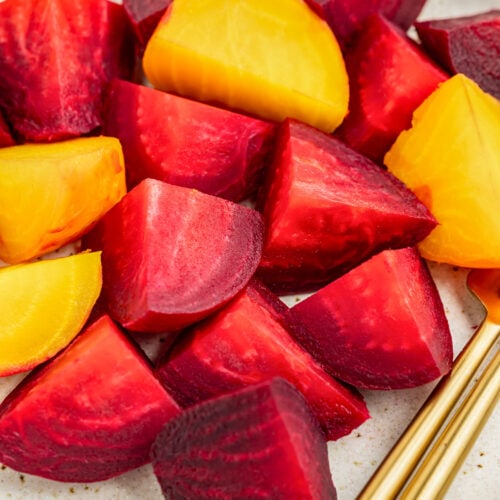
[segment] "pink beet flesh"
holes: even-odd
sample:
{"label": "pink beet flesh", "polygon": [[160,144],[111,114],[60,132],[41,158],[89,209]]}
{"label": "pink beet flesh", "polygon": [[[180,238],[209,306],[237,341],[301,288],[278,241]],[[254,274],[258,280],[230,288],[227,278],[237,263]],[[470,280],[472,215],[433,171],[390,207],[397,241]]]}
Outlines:
{"label": "pink beet flesh", "polygon": [[415,24],[418,34],[423,45],[429,53],[433,57],[452,73],[463,73],[478,83],[484,91],[489,92],[500,100],[500,10],[493,10],[480,14],[458,18],[424,21]]}
{"label": "pink beet flesh", "polygon": [[148,463],[150,446],[164,424],[179,412],[179,408],[154,377],[146,360],[105,315],[93,324],[83,333],[59,356],[31,375],[7,397],[0,407],[0,462],[16,470],[60,481],[73,482],[87,482],[103,480]]}
{"label": "pink beet flesh", "polygon": [[360,31],[365,20],[371,15],[375,13],[379,13],[405,30],[411,26],[424,6],[426,0],[314,0],[320,5],[326,19],[335,34],[337,39],[343,48],[347,47],[354,39]]}
{"label": "pink beet flesh", "polygon": [[206,193],[237,201],[252,195],[260,178],[260,174],[268,159],[276,129],[274,124],[142,86],[115,79],[110,86],[108,94],[105,133],[120,139],[123,147],[127,170],[128,186],[133,187],[145,178],[155,178],[172,184],[195,188]]}
{"label": "pink beet flesh", "polygon": [[152,449],[154,469],[166,498],[220,499],[225,498],[267,498],[288,500],[292,498],[336,500],[336,495],[329,469],[326,444],[317,422],[300,393],[290,384],[282,379],[277,378],[191,407],[169,422],[158,437]]}
{"label": "pink beet flesh", "polygon": [[0,2],[0,102],[15,132],[26,141],[54,141],[90,133],[102,125],[102,103],[104,86],[113,77],[130,77],[133,64],[132,39],[122,5],[102,0],[90,0],[83,2],[73,2],[66,0],[24,0]]}
{"label": "pink beet flesh", "polygon": [[453,356],[451,336],[443,306],[429,271],[414,248],[383,251],[293,307],[292,314],[304,324],[304,330],[296,330],[300,342],[321,364],[329,373],[357,387],[371,389],[400,389],[421,385],[445,374],[450,370]]}
{"label": "pink beet flesh", "polygon": [[177,330],[206,316],[236,295],[248,282],[260,261],[263,235],[263,224],[259,213],[234,203],[190,189],[148,179],[138,185],[107,213],[85,240],[84,244],[91,249],[102,250],[104,295],[111,315],[127,329],[143,332],[160,332]]}
{"label": "pink beet flesh", "polygon": [[233,301],[213,316],[181,335],[173,348],[160,363],[158,369],[158,378],[182,406],[188,406],[275,376],[280,376],[297,386],[304,395],[318,419],[328,439],[336,439],[349,433],[369,417],[368,412],[360,395],[348,389],[326,374],[320,365],[296,343],[291,334],[294,325],[288,319],[288,308],[267,289],[256,281],[252,281],[250,285]]}

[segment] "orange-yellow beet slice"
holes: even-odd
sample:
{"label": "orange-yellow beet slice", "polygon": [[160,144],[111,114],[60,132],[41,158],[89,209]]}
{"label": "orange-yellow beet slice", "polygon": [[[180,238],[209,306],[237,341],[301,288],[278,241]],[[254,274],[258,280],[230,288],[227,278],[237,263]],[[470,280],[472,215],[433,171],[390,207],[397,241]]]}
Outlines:
{"label": "orange-yellow beet slice", "polygon": [[106,212],[123,197],[126,191],[124,163],[121,146],[117,138],[105,137],[81,138],[51,144],[27,144],[0,149],[0,259],[12,264],[22,262],[54,250],[79,237],[86,231]]}
{"label": "orange-yellow beet slice", "polygon": [[101,259],[100,252],[94,252],[54,259],[0,268],[0,377],[28,370],[47,360],[68,344],[78,334],[88,317],[99,295],[102,284]]}
{"label": "orange-yellow beet slice", "polygon": [[480,89],[477,84],[459,73],[441,85],[414,113],[412,128],[401,133],[384,159],[388,169],[412,189],[440,223],[419,246],[423,256],[431,260],[466,267],[500,267],[500,102]]}
{"label": "orange-yellow beet slice", "polygon": [[175,0],[165,14],[147,46],[143,60],[145,73],[153,85],[162,90],[171,91],[200,100],[221,103],[227,107],[244,111],[262,118],[279,121],[287,117],[295,118],[328,132],[333,131],[346,115],[348,103],[348,81],[344,63],[337,41],[325,22],[316,15],[303,0]]}

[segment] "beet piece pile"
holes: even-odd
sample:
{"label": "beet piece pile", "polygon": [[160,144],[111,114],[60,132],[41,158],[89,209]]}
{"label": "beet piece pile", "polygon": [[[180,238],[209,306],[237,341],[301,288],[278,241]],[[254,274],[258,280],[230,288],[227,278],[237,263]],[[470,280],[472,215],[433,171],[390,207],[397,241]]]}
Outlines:
{"label": "beet piece pile", "polygon": [[[334,138],[294,120],[273,123],[153,90],[133,80],[134,68],[155,25],[171,1],[126,1],[122,7],[106,1],[5,0],[0,11],[0,148],[27,141],[53,141],[81,135],[104,133],[121,139],[127,167],[128,194],[83,238],[84,247],[103,252],[104,291],[92,323],[57,357],[32,372],[0,405],[0,462],[17,470],[61,481],[97,481],[121,474],[151,460],[166,498],[221,498],[229,496],[269,496],[273,498],[335,498],[324,441],[344,437],[370,416],[362,397],[355,388],[390,389],[420,385],[448,373],[452,361],[451,338],[444,310],[427,267],[414,248],[438,223],[411,191],[377,164],[420,103],[451,72],[461,71],[465,62],[458,56],[467,48],[467,61],[489,61],[470,70],[481,86],[498,96],[499,68],[498,11],[463,19],[416,23],[428,55],[403,33],[415,20],[425,1],[348,2],[340,0],[307,0],[326,19],[342,45],[351,82],[351,113]],[[168,336],[165,349],[153,367],[126,330]],[[311,297],[289,309],[276,294],[312,291]],[[248,197],[256,199],[256,210],[237,203]]]}

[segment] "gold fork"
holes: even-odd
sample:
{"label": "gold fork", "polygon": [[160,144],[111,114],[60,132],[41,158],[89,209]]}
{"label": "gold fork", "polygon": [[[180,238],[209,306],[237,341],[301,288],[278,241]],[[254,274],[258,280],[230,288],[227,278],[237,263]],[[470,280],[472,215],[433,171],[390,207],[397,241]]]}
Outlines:
{"label": "gold fork", "polygon": [[415,469],[446,420],[472,380],[499,337],[500,329],[500,270],[477,270],[470,271],[467,280],[468,287],[481,301],[486,311],[485,319],[456,360],[450,373],[440,381],[406,430],[374,474],[359,496],[357,500],[383,500],[396,498],[399,494],[404,499],[434,499],[442,498],[462,462],[498,400],[500,389],[500,359],[498,350],[469,395],[449,422],[445,430],[429,451],[420,468]]}

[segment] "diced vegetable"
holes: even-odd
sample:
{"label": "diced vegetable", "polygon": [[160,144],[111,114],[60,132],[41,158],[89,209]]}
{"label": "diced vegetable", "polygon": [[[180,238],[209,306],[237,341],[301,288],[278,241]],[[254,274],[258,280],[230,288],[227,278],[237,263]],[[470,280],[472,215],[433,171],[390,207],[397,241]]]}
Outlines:
{"label": "diced vegetable", "polygon": [[0,377],[29,370],[53,356],[67,345],[79,332],[90,314],[91,310],[99,295],[102,285],[101,258],[99,253],[86,253],[73,256],[0,268]]}
{"label": "diced vegetable", "polygon": [[113,77],[130,78],[134,62],[133,43],[123,6],[106,0],[7,0],[0,4],[0,103],[15,131],[26,141],[55,141],[90,133],[102,125],[102,101],[105,84]]}
{"label": "diced vegetable", "polygon": [[321,430],[302,396],[292,385],[281,379],[276,378],[234,393],[229,394],[188,409],[168,423],[156,440],[152,451],[154,469],[166,498],[193,498],[202,499],[225,498],[268,498],[288,500],[292,498],[336,500],[336,493],[329,470],[326,444]]}
{"label": "diced vegetable", "polygon": [[230,108],[247,112],[265,119],[280,121],[287,117],[294,117],[330,133],[338,126],[347,112],[348,96],[348,83],[344,63],[336,40],[326,23],[320,18],[301,0],[230,0],[175,0],[162,18],[146,49],[143,62],[145,74],[155,87],[204,101],[220,103]]}
{"label": "diced vegetable", "polygon": [[372,15],[364,23],[364,28],[352,47],[346,51],[346,61],[350,84],[350,112],[338,130],[338,136],[353,148],[379,163],[383,163],[383,157],[401,131],[410,127],[413,112],[448,76],[431,61],[420,48],[399,29],[380,15]]}
{"label": "diced vegetable", "polygon": [[123,197],[126,191],[124,162],[121,145],[117,139],[105,137],[89,137],[48,144],[26,144],[0,149],[0,259],[10,263],[17,263],[25,261],[57,249],[79,237],[96,223],[98,219]]}
{"label": "diced vegetable", "polygon": [[414,248],[406,248],[397,250],[385,250],[291,308],[293,315],[303,323],[304,329],[297,329],[298,339],[302,346],[316,358],[329,373],[354,386],[367,389],[400,389],[425,384],[449,372],[453,356],[451,335],[443,306],[429,271]]}
{"label": "diced vegetable", "polygon": [[422,203],[399,180],[341,142],[306,125],[287,120],[282,126],[275,156],[265,191],[262,195],[266,233],[263,256],[258,274],[273,290],[295,292],[325,283],[346,272],[382,249],[410,246],[425,237],[435,226],[435,220]]}
{"label": "diced vegetable", "polygon": [[452,73],[460,73],[464,74],[473,80],[485,91],[500,99],[500,10],[494,10],[487,12],[463,17],[424,21],[415,24],[420,39],[423,45],[433,57]]}
{"label": "diced vegetable", "polygon": [[149,462],[150,447],[164,424],[179,412],[179,408],[154,377],[148,364],[136,347],[121,333],[108,317],[104,316],[91,325],[64,351],[40,370],[32,373],[0,406],[0,461],[20,471],[60,481],[75,482],[90,482],[109,478]]}
{"label": "diced vegetable", "polygon": [[363,24],[370,15],[378,13],[382,15],[386,18],[406,31],[414,22],[427,0],[306,0],[312,4],[316,4],[317,8],[321,10],[324,16],[343,48],[347,48],[362,30]]}
{"label": "diced vegetable", "polygon": [[143,332],[156,332],[173,331],[202,319],[231,299],[247,284],[259,263],[262,249],[263,227],[260,214],[254,210],[192,189],[176,186],[147,178],[126,195],[121,202],[111,209],[85,239],[85,246],[103,252],[104,297],[113,318],[128,329]]}
{"label": "diced vegetable", "polygon": [[212,317],[182,333],[174,346],[159,363],[158,376],[160,380],[182,406],[187,406],[278,376],[282,377],[295,385],[302,392],[320,423],[328,439],[337,439],[349,433],[369,417],[369,413],[360,395],[344,386],[326,373],[322,367],[294,340],[293,330],[295,325],[286,306],[264,286],[253,280],[250,285],[231,302]]}
{"label": "diced vegetable", "polygon": [[418,247],[426,259],[467,267],[498,267],[500,263],[500,217],[500,140],[500,101],[484,92],[472,81],[460,73],[442,84],[415,112],[411,130],[402,132],[386,156],[384,161],[390,172],[397,176],[413,191],[435,216],[439,224]]}
{"label": "diced vegetable", "polygon": [[139,85],[114,79],[109,89],[105,122],[105,133],[118,138],[123,147],[127,171],[128,186],[133,187],[146,178],[153,178],[177,185],[196,188],[203,192],[238,201],[248,197],[253,194],[261,178],[261,173],[269,160],[276,128],[274,124],[235,113]]}

